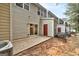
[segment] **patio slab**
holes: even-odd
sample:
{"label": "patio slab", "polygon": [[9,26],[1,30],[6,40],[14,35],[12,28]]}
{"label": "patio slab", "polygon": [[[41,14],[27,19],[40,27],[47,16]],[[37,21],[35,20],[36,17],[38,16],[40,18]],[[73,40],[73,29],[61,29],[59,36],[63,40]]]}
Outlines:
{"label": "patio slab", "polygon": [[18,39],[13,41],[13,47],[14,45],[13,50],[13,55],[14,55],[20,52],[33,46],[45,41],[51,38],[52,37],[40,36],[30,36],[30,37],[22,39]]}

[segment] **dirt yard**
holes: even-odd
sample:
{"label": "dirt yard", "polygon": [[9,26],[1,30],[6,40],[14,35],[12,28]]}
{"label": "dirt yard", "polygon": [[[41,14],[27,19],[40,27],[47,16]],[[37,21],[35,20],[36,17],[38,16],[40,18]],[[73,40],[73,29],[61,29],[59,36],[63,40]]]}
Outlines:
{"label": "dirt yard", "polygon": [[31,48],[25,50],[17,54],[16,56],[75,56],[79,55],[79,48],[77,44],[78,40],[76,36],[72,36],[72,37],[67,38],[67,42],[65,44],[64,39],[58,38],[52,38],[35,46]]}

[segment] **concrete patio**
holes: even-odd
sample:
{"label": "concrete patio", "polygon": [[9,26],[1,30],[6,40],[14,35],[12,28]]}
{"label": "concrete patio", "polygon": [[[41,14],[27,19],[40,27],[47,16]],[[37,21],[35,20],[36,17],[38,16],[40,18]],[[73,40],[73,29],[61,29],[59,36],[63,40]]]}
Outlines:
{"label": "concrete patio", "polygon": [[45,41],[51,38],[52,37],[39,36],[38,36],[32,35],[34,36],[30,36],[27,38],[14,40],[13,43],[13,55],[14,55],[20,52],[33,46]]}

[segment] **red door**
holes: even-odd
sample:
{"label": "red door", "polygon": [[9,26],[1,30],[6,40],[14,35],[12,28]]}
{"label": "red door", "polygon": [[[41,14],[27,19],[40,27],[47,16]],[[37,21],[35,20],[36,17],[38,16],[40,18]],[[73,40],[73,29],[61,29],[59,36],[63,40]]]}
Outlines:
{"label": "red door", "polygon": [[46,24],[45,23],[43,28],[44,32],[44,36],[48,36],[48,25]]}
{"label": "red door", "polygon": [[61,28],[59,26],[58,28],[58,32],[61,32]]}

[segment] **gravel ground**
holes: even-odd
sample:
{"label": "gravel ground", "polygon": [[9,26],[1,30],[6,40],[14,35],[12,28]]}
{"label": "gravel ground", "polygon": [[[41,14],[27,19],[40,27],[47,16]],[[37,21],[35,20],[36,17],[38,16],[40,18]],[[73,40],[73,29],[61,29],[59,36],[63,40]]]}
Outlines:
{"label": "gravel ground", "polygon": [[76,36],[72,36],[72,37],[67,38],[67,42],[64,42],[64,39],[60,38],[52,38],[35,46],[31,48],[25,50],[17,54],[16,56],[78,56],[79,54],[79,45],[78,47],[79,43],[78,44],[79,40]]}

